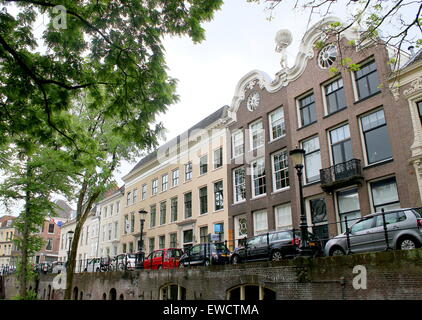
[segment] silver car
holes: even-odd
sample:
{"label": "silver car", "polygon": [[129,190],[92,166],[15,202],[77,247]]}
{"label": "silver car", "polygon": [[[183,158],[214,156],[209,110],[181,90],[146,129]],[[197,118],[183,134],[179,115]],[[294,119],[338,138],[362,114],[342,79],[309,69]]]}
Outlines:
{"label": "silver car", "polygon": [[[387,228],[388,238],[388,244],[391,249],[408,250],[420,247],[422,244],[422,211],[419,207],[418,209],[404,209],[385,211],[385,220]],[[363,217],[360,219],[349,228],[350,248],[351,253],[357,253],[375,251],[382,251],[386,249],[386,243],[382,213],[378,212]],[[346,254],[348,248],[347,244],[346,231],[327,242],[324,249],[324,255],[329,256],[342,255]]]}

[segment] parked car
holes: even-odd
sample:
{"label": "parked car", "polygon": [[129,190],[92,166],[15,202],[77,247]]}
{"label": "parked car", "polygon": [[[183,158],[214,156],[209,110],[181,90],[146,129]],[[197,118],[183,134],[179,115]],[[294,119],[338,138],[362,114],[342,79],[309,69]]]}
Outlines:
{"label": "parked car", "polygon": [[144,269],[169,269],[178,268],[179,266],[180,257],[183,255],[183,250],[175,248],[169,248],[165,249],[154,250],[145,258],[143,266],[144,266]]}
{"label": "parked car", "polygon": [[[390,248],[395,249],[407,250],[420,247],[422,243],[422,213],[420,208],[416,209],[407,208],[405,209],[385,211],[385,218],[388,234],[388,243]],[[349,228],[350,247],[351,253],[357,253],[375,251],[382,251],[386,249],[386,245],[385,236],[382,213],[378,212],[363,217],[357,221]],[[328,241],[324,249],[324,253],[328,256],[343,255],[347,253],[347,241],[346,232],[343,233]]]}
{"label": "parked car", "polygon": [[[235,249],[231,257],[231,263],[236,264],[242,261],[252,261],[267,260],[278,261],[285,258],[289,258],[297,256],[300,252],[299,249],[301,242],[301,233],[298,229],[295,232],[293,237],[293,230],[279,230],[255,236],[246,240],[246,244]],[[318,256],[322,255],[322,250],[321,241],[315,237],[312,233],[308,233],[308,242],[314,256]]]}
{"label": "parked car", "polygon": [[180,268],[197,265],[203,265],[207,266],[215,264],[225,264],[230,262],[230,251],[224,243],[202,243],[194,246],[186,250],[186,252],[180,257],[179,266]]}
{"label": "parked car", "polygon": [[136,254],[132,253],[127,253],[125,254],[121,254],[115,257],[114,261],[113,262],[113,270],[135,270],[137,259],[137,258]]}
{"label": "parked car", "polygon": [[53,272],[52,271],[52,263],[48,262],[43,262],[38,265],[38,271],[44,273],[44,274],[49,273]]}
{"label": "parked car", "polygon": [[58,261],[56,261],[52,263],[52,273],[58,273],[65,272],[66,270],[66,266],[64,262]]}

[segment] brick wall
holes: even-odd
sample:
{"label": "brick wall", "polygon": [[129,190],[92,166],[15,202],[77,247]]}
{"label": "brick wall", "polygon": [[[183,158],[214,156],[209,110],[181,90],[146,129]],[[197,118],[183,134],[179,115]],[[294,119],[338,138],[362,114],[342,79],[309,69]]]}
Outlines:
{"label": "brick wall", "polygon": [[[83,291],[83,300],[92,299],[102,300],[104,292],[108,299],[111,288],[117,289],[117,300],[122,293],[125,300],[154,300],[159,299],[159,291],[162,286],[170,283],[179,285],[186,288],[186,299],[191,300],[199,299],[220,300],[226,299],[227,290],[242,284],[251,284],[263,286],[276,292],[276,299],[281,300],[322,299],[336,300],[385,299],[391,300],[398,299],[422,299],[422,248],[409,251],[396,251],[362,254],[340,257],[326,257],[314,259],[298,259],[279,262],[266,262],[224,266],[200,267],[188,269],[168,270],[147,270],[132,272],[84,273],[75,275],[74,287],[78,287],[78,297]],[[41,275],[38,288],[39,299],[47,299],[49,290],[51,299],[62,299],[64,290],[54,290],[53,280],[57,275]],[[354,289],[352,284],[353,280],[358,274],[353,274],[353,268],[358,265],[365,266],[367,273],[367,289]],[[17,290],[15,283],[11,277],[5,277],[6,297],[10,298],[12,292]]]}

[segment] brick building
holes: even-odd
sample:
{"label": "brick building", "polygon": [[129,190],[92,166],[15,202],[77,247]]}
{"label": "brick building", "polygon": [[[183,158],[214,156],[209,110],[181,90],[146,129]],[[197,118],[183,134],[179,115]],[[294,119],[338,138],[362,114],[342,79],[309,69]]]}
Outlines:
{"label": "brick building", "polygon": [[[357,39],[359,35],[356,29],[352,29],[343,34],[339,42],[325,41],[326,45],[320,51],[314,44],[323,37],[321,28],[338,19],[328,18],[313,26],[304,36],[294,66],[288,68],[284,61],[274,80],[269,79],[264,73],[255,70],[245,75],[238,83],[230,109],[231,120],[228,125],[231,136],[227,141],[228,158],[229,228],[230,238],[237,242],[244,237],[276,229],[298,227],[300,214],[299,202],[298,178],[288,152],[298,147],[305,150],[303,176],[303,190],[308,224],[312,232],[325,239],[344,231],[344,219],[352,220],[372,212],[402,207],[421,206],[421,198],[413,164],[409,162],[415,132],[409,124],[412,120],[407,101],[401,95],[395,99],[387,84],[392,71],[389,63],[393,50],[386,46],[368,42],[359,47],[348,45],[348,41]],[[358,72],[339,67],[340,51],[344,57],[349,57],[361,66]],[[282,30],[276,36],[282,53],[291,41],[290,31]],[[329,71],[331,67],[338,67],[340,71],[336,75]],[[403,52],[402,61],[407,56]]]}

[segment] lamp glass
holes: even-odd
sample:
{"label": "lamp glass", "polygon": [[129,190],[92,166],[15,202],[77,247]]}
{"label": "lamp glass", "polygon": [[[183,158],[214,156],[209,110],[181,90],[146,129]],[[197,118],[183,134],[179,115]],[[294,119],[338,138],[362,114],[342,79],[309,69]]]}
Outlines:
{"label": "lamp glass", "polygon": [[295,149],[291,151],[290,150],[290,155],[294,166],[298,165],[303,163],[303,159],[305,152],[305,150],[301,149]]}

